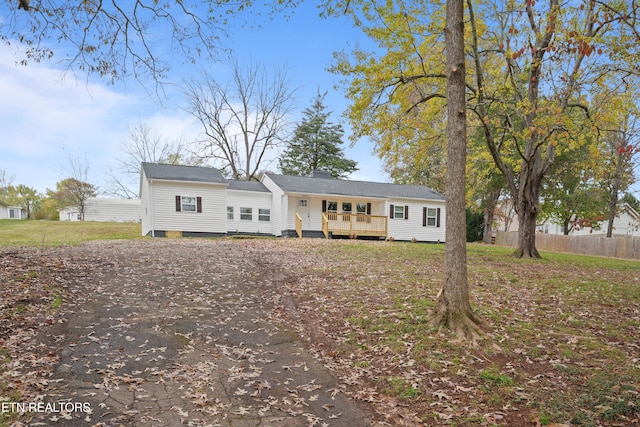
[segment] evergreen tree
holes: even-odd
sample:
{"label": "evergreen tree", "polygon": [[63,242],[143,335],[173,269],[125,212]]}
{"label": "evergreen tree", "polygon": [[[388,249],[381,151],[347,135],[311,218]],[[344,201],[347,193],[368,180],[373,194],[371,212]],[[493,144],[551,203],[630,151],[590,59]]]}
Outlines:
{"label": "evergreen tree", "polygon": [[344,131],[340,124],[335,124],[329,121],[330,112],[325,112],[326,108],[323,102],[326,93],[319,94],[312,100],[312,106],[304,110],[304,117],[295,130],[292,141],[288,143],[286,149],[278,161],[282,174],[304,176],[309,176],[315,170],[328,170],[333,178],[344,178],[358,169],[355,161],[345,158],[341,145]]}

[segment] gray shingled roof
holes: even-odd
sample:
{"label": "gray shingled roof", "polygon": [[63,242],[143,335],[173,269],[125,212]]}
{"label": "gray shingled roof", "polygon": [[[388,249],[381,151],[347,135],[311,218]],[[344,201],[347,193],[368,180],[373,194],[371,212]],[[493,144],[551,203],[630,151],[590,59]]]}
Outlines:
{"label": "gray shingled roof", "polygon": [[198,182],[227,184],[228,182],[218,169],[207,167],[187,166],[151,163],[143,162],[142,167],[147,179],[154,179]]}
{"label": "gray shingled roof", "polygon": [[392,197],[397,198],[423,199],[430,200],[445,200],[444,196],[428,187],[424,186],[395,184],[371,182],[346,180],[317,178],[283,175],[267,173],[267,176],[275,182],[280,188],[286,192],[341,195],[386,198]]}
{"label": "gray shingled roof", "polygon": [[233,190],[249,191],[264,192],[270,192],[263,183],[256,181],[248,181],[228,180],[228,185],[229,183],[228,189]]}
{"label": "gray shingled roof", "polygon": [[[335,195],[385,198],[389,197],[434,200],[444,200],[444,196],[426,186],[408,185],[346,180],[292,176],[267,173],[267,176],[286,192]],[[218,169],[207,167],[186,166],[151,163],[144,162],[142,166],[147,179],[153,179],[228,184],[228,188],[233,190],[267,192],[269,191],[261,182],[251,181],[237,181],[225,179]]]}

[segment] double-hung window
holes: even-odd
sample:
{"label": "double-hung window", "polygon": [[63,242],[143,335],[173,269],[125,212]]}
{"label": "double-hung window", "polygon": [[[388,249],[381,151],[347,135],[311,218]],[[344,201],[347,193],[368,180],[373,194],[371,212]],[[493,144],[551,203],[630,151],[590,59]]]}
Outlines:
{"label": "double-hung window", "polygon": [[258,214],[259,212],[259,221],[263,221],[268,222],[270,221],[270,209],[268,209],[260,208]]}
{"label": "double-hung window", "polygon": [[404,219],[405,217],[405,207],[401,205],[396,205],[394,208],[394,218],[397,219]]}
{"label": "double-hung window", "polygon": [[408,220],[409,218],[409,206],[407,205],[395,205],[391,204],[390,207],[389,217],[392,219],[401,219]]}
{"label": "double-hung window", "polygon": [[436,226],[437,214],[437,210],[434,208],[427,208],[427,212],[426,225],[429,226]]}
{"label": "double-hung window", "polygon": [[227,209],[227,219],[230,220],[234,220],[234,207],[232,206],[228,206]]}
{"label": "double-hung window", "polygon": [[175,195],[175,204],[176,212],[195,212],[202,213],[202,197],[185,196]]}
{"label": "double-hung window", "polygon": [[197,207],[196,202],[196,198],[194,197],[188,197],[182,196],[181,203],[182,207],[182,211],[189,212],[196,212]]}
{"label": "double-hung window", "polygon": [[423,226],[425,227],[429,226],[430,227],[440,227],[440,223],[441,209],[439,208],[433,208],[423,207]]}
{"label": "double-hung window", "polygon": [[240,220],[244,220],[251,221],[253,220],[252,208],[246,207],[241,207],[240,210]]}

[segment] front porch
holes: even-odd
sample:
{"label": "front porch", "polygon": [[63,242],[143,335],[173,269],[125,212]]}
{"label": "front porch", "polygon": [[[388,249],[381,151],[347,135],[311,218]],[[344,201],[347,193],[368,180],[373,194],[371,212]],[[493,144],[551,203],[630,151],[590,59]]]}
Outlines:
{"label": "front porch", "polygon": [[354,238],[361,237],[377,237],[386,238],[388,233],[388,225],[386,216],[379,216],[363,214],[336,213],[331,212],[322,213],[322,231],[325,237],[336,236],[349,236]]}

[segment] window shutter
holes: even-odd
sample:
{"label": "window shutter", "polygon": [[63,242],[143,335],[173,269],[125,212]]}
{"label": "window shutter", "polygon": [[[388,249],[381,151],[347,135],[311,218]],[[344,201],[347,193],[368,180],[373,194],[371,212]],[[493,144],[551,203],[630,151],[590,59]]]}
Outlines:
{"label": "window shutter", "polygon": [[327,210],[327,202],[326,200],[322,200],[322,211],[324,214]]}
{"label": "window shutter", "polygon": [[367,215],[371,215],[371,210],[372,206],[371,203],[367,203],[366,206],[366,213]]}
{"label": "window shutter", "polygon": [[198,213],[202,213],[202,197],[197,197],[197,211]]}
{"label": "window shutter", "polygon": [[405,205],[404,210],[405,215],[404,219],[407,220],[408,220],[409,212],[409,206],[407,205]]}
{"label": "window shutter", "polygon": [[440,227],[441,210],[441,208],[437,208],[437,214],[436,223],[436,227]]}
{"label": "window shutter", "polygon": [[176,212],[180,212],[181,210],[181,197],[180,195],[176,195],[175,198],[175,202]]}
{"label": "window shutter", "polygon": [[390,219],[393,219],[394,217],[394,211],[395,207],[392,203],[390,206],[390,211],[389,215]]}
{"label": "window shutter", "polygon": [[422,226],[425,227],[427,226],[427,207],[423,207],[423,215]]}

